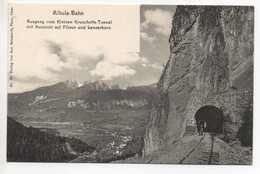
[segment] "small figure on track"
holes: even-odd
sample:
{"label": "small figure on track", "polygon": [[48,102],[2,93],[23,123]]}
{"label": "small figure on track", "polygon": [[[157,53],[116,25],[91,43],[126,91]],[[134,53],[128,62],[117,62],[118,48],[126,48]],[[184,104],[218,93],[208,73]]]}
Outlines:
{"label": "small figure on track", "polygon": [[200,136],[201,135],[202,136],[206,129],[206,121],[200,120],[197,122],[197,127],[199,135]]}
{"label": "small figure on track", "polygon": [[207,125],[206,121],[204,122],[203,123],[203,129],[202,127],[203,130],[203,134],[206,130],[206,125]]}
{"label": "small figure on track", "polygon": [[203,135],[203,124],[204,124],[202,120],[199,120],[197,123],[197,127],[199,135],[199,136],[202,135]]}

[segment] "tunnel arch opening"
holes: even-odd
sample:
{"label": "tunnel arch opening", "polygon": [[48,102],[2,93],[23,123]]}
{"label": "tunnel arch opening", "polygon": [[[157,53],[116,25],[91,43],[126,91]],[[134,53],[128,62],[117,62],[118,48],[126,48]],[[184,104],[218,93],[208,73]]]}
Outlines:
{"label": "tunnel arch opening", "polygon": [[201,124],[203,124],[205,125],[204,132],[221,133],[223,133],[224,115],[222,111],[218,108],[214,106],[208,105],[206,106],[204,106],[197,110],[197,111],[195,114],[195,118],[197,125],[198,132],[200,128],[199,128]]}

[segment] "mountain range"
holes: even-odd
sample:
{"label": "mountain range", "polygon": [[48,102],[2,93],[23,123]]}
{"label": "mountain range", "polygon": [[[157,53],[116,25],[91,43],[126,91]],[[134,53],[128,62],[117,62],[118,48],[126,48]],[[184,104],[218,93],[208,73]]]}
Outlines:
{"label": "mountain range", "polygon": [[34,90],[21,93],[8,94],[8,115],[15,117],[22,114],[27,112],[29,110],[35,110],[43,112],[47,110],[60,109],[70,109],[74,108],[84,110],[92,111],[112,109],[130,109],[151,108],[157,99],[157,93],[155,85],[129,87],[125,89],[120,89],[119,85],[114,85],[110,86],[105,83],[101,81],[87,82],[78,82],[74,80],[69,80],[57,83],[53,85],[49,86],[41,87]]}

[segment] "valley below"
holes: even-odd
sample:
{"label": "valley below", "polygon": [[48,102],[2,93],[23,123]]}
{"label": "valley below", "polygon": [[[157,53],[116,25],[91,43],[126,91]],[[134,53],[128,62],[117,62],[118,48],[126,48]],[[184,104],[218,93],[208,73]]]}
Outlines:
{"label": "valley below", "polygon": [[[73,138],[78,140],[95,149],[91,152],[77,152],[68,142],[63,145],[70,154],[74,155],[74,159],[64,159],[64,161],[77,162],[109,162],[134,156],[140,156],[143,148],[145,131],[151,106],[156,99],[156,94],[142,92],[139,90],[127,90],[93,89],[93,91],[84,89],[83,93],[81,88],[80,93],[78,88],[69,90],[66,94],[60,90],[55,89],[55,93],[51,93],[49,89],[46,93],[42,87],[42,90],[28,92],[20,94],[9,94],[9,105],[8,116],[23,125],[24,129],[31,128],[35,129],[46,134],[70,139]],[[26,146],[26,142],[22,142],[19,146]],[[139,97],[134,96],[135,99],[130,98],[137,94]],[[13,131],[8,130],[8,134]],[[29,135],[26,133],[25,137]]]}
{"label": "valley below", "polygon": [[[68,109],[65,112],[67,117],[72,119],[67,119],[61,115],[55,117],[53,113],[48,115],[49,117],[48,121],[44,121],[39,119],[34,119],[30,117],[20,116],[19,120],[25,127],[33,127],[50,134],[58,136],[78,139],[92,147],[94,147],[96,155],[93,159],[83,158],[79,156],[84,162],[89,162],[88,160],[95,162],[107,162],[116,159],[124,158],[124,156],[132,156],[141,152],[143,144],[143,140],[148,119],[149,111],[147,110],[116,110],[93,112],[87,112]],[[48,117],[43,114],[43,118]],[[77,162],[81,162],[79,159]]]}

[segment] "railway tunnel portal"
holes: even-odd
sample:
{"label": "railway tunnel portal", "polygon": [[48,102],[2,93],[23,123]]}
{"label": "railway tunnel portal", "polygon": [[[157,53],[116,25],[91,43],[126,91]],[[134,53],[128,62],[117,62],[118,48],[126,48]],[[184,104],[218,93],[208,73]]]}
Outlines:
{"label": "railway tunnel portal", "polygon": [[197,130],[199,131],[201,125],[205,126],[203,131],[206,132],[218,133],[222,133],[223,131],[224,115],[222,111],[218,108],[214,106],[208,105],[209,106],[204,106],[202,107],[196,112],[195,117],[196,122],[197,126]]}
{"label": "railway tunnel portal", "polygon": [[241,114],[248,108],[252,108],[252,103],[253,105],[252,98],[253,94],[251,90],[238,93],[226,93],[217,95],[213,95],[209,97],[202,96],[198,95],[194,95],[190,100],[187,106],[187,110],[183,113],[186,118],[186,122],[185,130],[183,130],[183,134],[188,132],[186,131],[191,131],[190,127],[192,127],[192,132],[197,131],[197,124],[199,120],[206,122],[206,127],[205,131],[207,132],[222,133],[229,136],[235,137],[236,133],[243,122],[243,118],[241,118]]}

